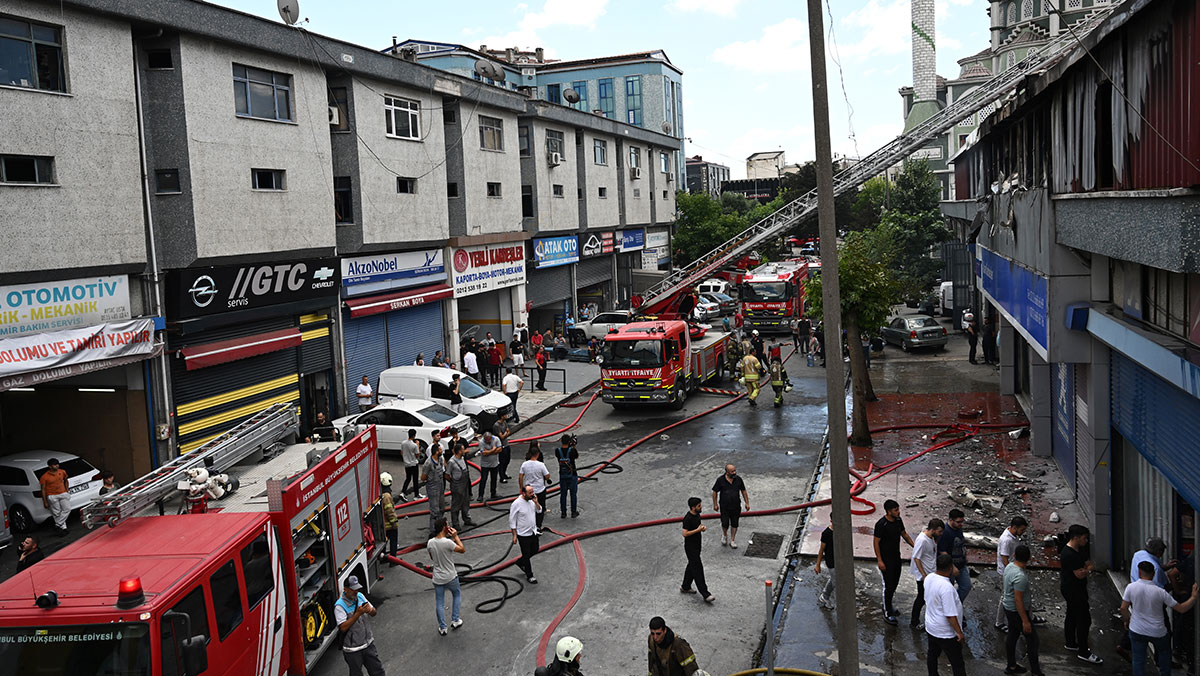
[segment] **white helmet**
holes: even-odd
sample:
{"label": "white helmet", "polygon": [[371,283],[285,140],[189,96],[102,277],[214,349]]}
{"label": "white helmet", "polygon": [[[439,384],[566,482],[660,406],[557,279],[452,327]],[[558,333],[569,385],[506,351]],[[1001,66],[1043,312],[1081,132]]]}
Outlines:
{"label": "white helmet", "polygon": [[393,479],[390,473],[386,472],[381,472],[380,477],[380,481],[383,486],[391,486],[393,482]]}
{"label": "white helmet", "polygon": [[566,636],[558,640],[556,647],[556,656],[559,661],[566,662],[571,662],[581,653],[583,646],[582,642],[576,638],[570,636]]}
{"label": "white helmet", "polygon": [[756,329],[754,330],[752,330],[752,335],[757,336],[759,335],[759,331]]}
{"label": "white helmet", "polygon": [[965,312],[963,315],[963,321],[968,322],[972,321],[976,318],[972,312]]}

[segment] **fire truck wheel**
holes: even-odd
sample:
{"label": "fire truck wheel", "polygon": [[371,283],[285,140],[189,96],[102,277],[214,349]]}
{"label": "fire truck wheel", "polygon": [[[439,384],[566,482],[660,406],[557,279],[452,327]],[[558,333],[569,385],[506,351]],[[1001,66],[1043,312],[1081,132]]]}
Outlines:
{"label": "fire truck wheel", "polygon": [[671,408],[674,410],[682,410],[686,396],[684,385],[679,385],[675,390],[673,399],[671,403]]}

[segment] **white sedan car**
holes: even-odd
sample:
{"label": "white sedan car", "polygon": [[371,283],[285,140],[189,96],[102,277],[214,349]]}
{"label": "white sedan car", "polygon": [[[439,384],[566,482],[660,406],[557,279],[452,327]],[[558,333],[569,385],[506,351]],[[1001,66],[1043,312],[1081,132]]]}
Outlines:
{"label": "white sedan car", "polygon": [[429,444],[433,432],[449,428],[458,430],[460,437],[469,442],[475,437],[470,418],[432,401],[416,399],[397,399],[377,406],[369,411],[335,420],[332,424],[341,431],[343,439],[351,438],[367,426],[373,424],[377,426],[378,444],[381,450],[399,451],[401,443],[408,439],[408,431],[416,428],[418,440],[424,445]]}
{"label": "white sedan car", "polygon": [[43,506],[40,484],[41,475],[48,469],[47,459],[58,458],[61,469],[67,471],[71,510],[78,510],[99,495],[99,489],[103,485],[99,471],[84,459],[69,453],[53,451],[38,450],[0,456],[0,490],[8,507],[11,527],[14,532],[29,532],[39,524],[51,518],[51,512]]}

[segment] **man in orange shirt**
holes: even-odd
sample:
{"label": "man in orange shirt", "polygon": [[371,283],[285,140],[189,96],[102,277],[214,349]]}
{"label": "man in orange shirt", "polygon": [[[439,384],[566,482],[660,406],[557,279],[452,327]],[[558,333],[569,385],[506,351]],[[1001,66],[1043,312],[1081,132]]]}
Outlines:
{"label": "man in orange shirt", "polygon": [[47,460],[48,469],[41,475],[40,482],[43,505],[51,511],[56,529],[63,533],[68,531],[66,524],[70,512],[69,483],[67,472],[59,467],[59,462],[57,458],[51,458]]}

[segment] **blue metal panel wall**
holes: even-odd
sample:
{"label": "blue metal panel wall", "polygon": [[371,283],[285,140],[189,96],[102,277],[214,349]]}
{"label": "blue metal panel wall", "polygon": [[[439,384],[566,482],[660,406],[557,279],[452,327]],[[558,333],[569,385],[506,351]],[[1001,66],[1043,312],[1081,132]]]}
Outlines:
{"label": "blue metal panel wall", "polygon": [[430,365],[436,350],[445,350],[442,314],[442,301],[417,306],[406,310],[390,312],[386,314],[390,366],[399,366],[412,364],[419,353],[424,355],[426,365]]}
{"label": "blue metal panel wall", "polygon": [[1074,365],[1066,363],[1051,364],[1051,393],[1054,398],[1052,413],[1052,431],[1051,440],[1052,454],[1072,490],[1075,490],[1076,482]]}
{"label": "blue metal panel wall", "polygon": [[363,375],[367,375],[372,388],[378,391],[378,379],[380,372],[388,367],[388,346],[386,328],[386,314],[378,314],[352,319],[345,313],[344,331],[347,386],[347,395],[351,405],[349,410],[358,411],[354,393]]}
{"label": "blue metal panel wall", "polygon": [[1172,485],[1193,507],[1200,506],[1200,464],[1197,459],[1200,448],[1200,401],[1150,373],[1131,360],[1113,350],[1111,366],[1111,423]]}

